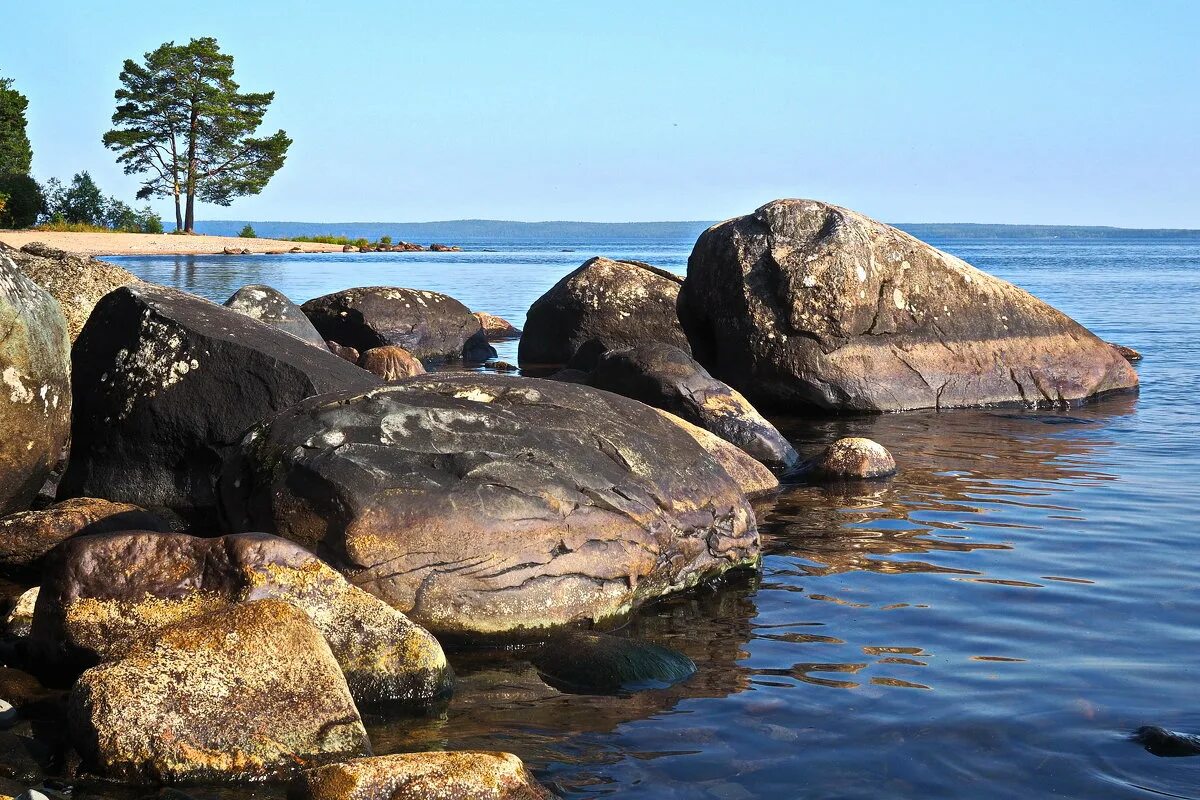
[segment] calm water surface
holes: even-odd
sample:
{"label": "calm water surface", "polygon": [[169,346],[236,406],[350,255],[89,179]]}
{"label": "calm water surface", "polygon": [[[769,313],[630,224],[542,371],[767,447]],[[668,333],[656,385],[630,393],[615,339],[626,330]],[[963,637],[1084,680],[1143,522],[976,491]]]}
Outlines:
{"label": "calm water surface", "polygon": [[[457,653],[461,689],[446,712],[419,719],[376,718],[370,722],[377,752],[440,748],[489,748],[516,752],[562,796],[644,798],[1181,797],[1200,797],[1200,758],[1155,758],[1126,737],[1142,723],[1200,732],[1200,589],[1195,518],[1200,461],[1200,242],[1094,242],[963,240],[934,243],[1056,305],[1104,337],[1143,351],[1141,395],[1116,397],[1065,412],[1000,409],[811,420],[775,420],[804,454],[839,436],[866,435],[890,447],[902,468],[895,480],[850,488],[788,487],[758,510],[767,553],[762,570],[646,608],[623,632],[681,649],[696,661],[700,673],[681,686],[624,698],[573,697],[547,688],[518,654]],[[297,301],[350,286],[388,284],[442,291],[520,324],[531,301],[590,255],[634,258],[683,272],[691,242],[636,243],[618,241],[493,247],[494,252],[119,259],[142,277],[222,301],[244,283],[270,283]],[[515,362],[515,343],[501,345],[501,358]],[[223,796],[276,796],[270,789]]]}

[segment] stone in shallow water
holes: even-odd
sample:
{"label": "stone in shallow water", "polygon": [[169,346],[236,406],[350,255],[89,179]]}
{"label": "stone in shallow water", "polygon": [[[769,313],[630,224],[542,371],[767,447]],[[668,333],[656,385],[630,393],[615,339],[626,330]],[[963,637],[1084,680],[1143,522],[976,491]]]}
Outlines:
{"label": "stone in shallow water", "polygon": [[1183,757],[1200,755],[1200,735],[1181,733],[1169,730],[1156,726],[1143,726],[1133,733],[1132,739],[1143,745],[1148,752],[1161,757]]}
{"label": "stone in shallow water", "polygon": [[481,373],[441,373],[411,378],[367,393],[331,393],[299,404],[253,430],[225,470],[221,487],[226,519],[238,529],[272,531],[316,550],[360,586],[381,597],[435,633],[511,636],[578,622],[617,619],[647,600],[689,587],[737,567],[758,564],[759,544],[753,512],[738,483],[688,433],[645,404],[585,386]]}
{"label": "stone in shallow water", "polygon": [[826,448],[817,458],[810,462],[803,470],[813,477],[829,479],[863,479],[887,477],[894,474],[897,468],[895,460],[888,450],[881,445],[869,439],[857,437],[838,439]]}
{"label": "stone in shallow water", "polygon": [[666,687],[690,677],[696,672],[696,665],[684,654],[658,645],[605,634],[570,632],[553,637],[530,659],[545,682],[563,692],[587,694],[611,694]]}
{"label": "stone in shallow water", "polygon": [[804,406],[843,411],[879,411],[1015,403],[1061,405],[1138,384],[1137,374],[1119,353],[1075,321],[1016,286],[981,271],[902,232],[850,210],[811,200],[776,200],[750,214],[715,225],[700,236],[689,259],[687,277],[680,294],[679,314],[696,358],[717,378],[744,392],[756,405],[792,410]]}
{"label": "stone in shallow water", "polygon": [[427,373],[421,362],[405,349],[392,345],[373,348],[361,354],[358,360],[358,366],[376,375],[386,381],[390,381]]}
{"label": "stone in shallow water", "polygon": [[530,775],[519,758],[509,753],[474,751],[407,753],[358,759],[310,770],[305,775],[308,800],[483,800],[550,800],[554,796]]}

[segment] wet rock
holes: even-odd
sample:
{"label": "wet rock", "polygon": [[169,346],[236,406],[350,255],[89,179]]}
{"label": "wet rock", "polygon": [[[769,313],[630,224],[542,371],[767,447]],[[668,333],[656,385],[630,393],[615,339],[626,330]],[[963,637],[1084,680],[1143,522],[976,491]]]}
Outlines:
{"label": "wet rock", "polygon": [[849,210],[810,200],[777,200],[749,215],[715,225],[700,236],[692,253],[680,298],[680,314],[695,356],[716,377],[743,392],[759,406],[793,409],[806,406],[839,411],[878,411],[965,406],[1010,402],[1062,405],[1108,391],[1137,386],[1137,374],[1112,348],[1062,313],[1015,286],[983,272],[900,231]]}
{"label": "wet rock", "polygon": [[224,306],[292,335],[308,343],[321,348],[326,348],[325,341],[305,315],[301,308],[280,292],[266,285],[247,285],[239,289],[225,302]]}
{"label": "wet rock", "polygon": [[342,291],[309,300],[301,307],[324,337],[364,352],[376,347],[395,345],[403,348],[419,359],[454,359],[483,360],[496,354],[488,345],[480,323],[462,303],[446,295],[434,292],[392,287],[362,287]]}
{"label": "wet rock", "polygon": [[321,634],[302,610],[282,600],[265,599],[237,605],[165,628],[120,659],[91,668],[82,675],[70,694],[70,734],[86,766],[101,776],[132,783],[170,783],[271,777],[298,768],[371,753],[367,735],[340,669]]}
{"label": "wet rock", "polygon": [[1109,342],[1108,344],[1113,348],[1124,358],[1131,363],[1142,360],[1142,356],[1140,352],[1132,348],[1118,344]]}
{"label": "wet rock", "polygon": [[326,341],[325,343],[330,352],[356,365],[361,355],[356,348],[344,346],[334,341]]}
{"label": "wet rock", "polygon": [[520,341],[518,362],[523,367],[561,367],[568,362],[583,343],[595,338],[609,348],[625,347],[652,342],[672,344],[689,352],[689,346],[678,319],[676,305],[683,279],[674,274],[640,262],[593,258],[563,278],[537,300],[528,311],[524,333]]}
{"label": "wet rock", "polygon": [[438,243],[431,243],[428,249],[432,252],[461,252],[462,247],[456,246],[450,246]]}
{"label": "wet rock", "polygon": [[666,687],[688,678],[697,671],[693,661],[682,653],[651,643],[597,633],[569,632],[554,637],[541,647],[531,659],[543,680],[560,691],[584,694],[613,694]]}
{"label": "wet rock", "polygon": [[71,457],[58,489],[59,499],[88,496],[138,504],[177,521],[210,529],[217,527],[214,485],[223,457],[249,426],[306,397],[329,390],[378,386],[378,378],[324,351],[252,318],[180,291],[145,284],[117,289],[99,303],[75,345],[72,379],[77,398],[73,420]]}
{"label": "wet rock", "polygon": [[352,245],[343,245],[343,252],[350,253],[354,253],[359,252],[359,247]]}
{"label": "wet rock", "polygon": [[240,530],[269,530],[311,547],[361,585],[436,633],[510,636],[585,620],[602,621],[620,617],[647,600],[693,585],[735,567],[758,563],[758,538],[752,511],[739,486],[686,432],[646,405],[589,387],[484,373],[439,373],[409,379],[368,393],[335,393],[301,403],[252,431],[222,477],[222,497],[229,521]]}
{"label": "wet rock", "polygon": [[384,346],[373,348],[361,354],[358,361],[358,366],[388,381],[427,373],[422,363],[406,350],[397,346]]}
{"label": "wet rock", "polygon": [[306,772],[307,797],[311,800],[426,800],[431,797],[449,800],[549,800],[554,796],[530,775],[519,758],[509,753],[474,751],[440,752],[436,751],[379,756],[330,765]]}
{"label": "wet rock", "polygon": [[57,300],[65,318],[70,341],[74,342],[97,302],[105,295],[120,286],[139,282],[136,276],[124,269],[109,263],[71,253],[34,241],[18,250],[6,252],[27,277],[44,289]]}
{"label": "wet rock", "polygon": [[35,571],[47,553],[63,541],[78,535],[128,530],[170,530],[169,525],[159,517],[135,505],[87,497],[80,497],[63,501],[37,511],[20,512],[0,519],[0,567],[9,573]]}
{"label": "wet rock", "polygon": [[741,448],[747,453],[772,469],[785,470],[795,465],[799,457],[793,447],[741,394],[724,383],[715,379],[687,353],[671,345],[652,343],[618,350],[609,350],[600,356],[589,378],[589,385],[635,399],[678,416]]}
{"label": "wet rock", "polygon": [[307,613],[328,643],[357,699],[371,701],[422,703],[449,694],[453,678],[439,644],[431,635],[381,600],[347,583],[340,574],[294,543],[266,534],[247,534],[208,539],[179,534],[135,532],[75,538],[58,550],[47,569],[30,638],[30,649],[40,653],[43,662],[67,661],[78,667],[119,657],[169,624],[266,596],[285,600]]}
{"label": "wet rock", "polygon": [[1148,752],[1161,757],[1182,757],[1200,755],[1200,735],[1181,733],[1169,730],[1156,726],[1143,726],[1133,733],[1133,740],[1143,745]]}
{"label": "wet rock", "polygon": [[546,378],[549,380],[567,383],[587,385],[590,377],[590,372],[578,369],[570,368],[566,368],[553,373]]}
{"label": "wet rock", "polygon": [[70,357],[67,326],[58,302],[23,273],[6,254],[0,253],[0,516],[27,508],[59,459],[68,437],[71,411]]}
{"label": "wet rock", "polygon": [[486,336],[490,340],[498,340],[516,338],[522,335],[522,331],[503,318],[484,312],[472,312],[479,321]]}
{"label": "wet rock", "polygon": [[17,715],[21,717],[38,719],[54,717],[62,714],[62,701],[66,692],[47,688],[36,677],[20,670],[6,667],[0,669],[0,695],[13,706]]}
{"label": "wet rock", "polygon": [[831,479],[864,479],[886,477],[894,474],[897,468],[895,460],[888,450],[881,445],[869,439],[856,437],[840,439],[831,444],[815,459],[806,465],[803,471],[813,477]]}
{"label": "wet rock", "polygon": [[764,465],[741,449],[710,432],[683,419],[660,409],[655,409],[666,419],[687,433],[727,471],[748,498],[755,498],[768,494],[778,488],[780,484],[779,479]]}
{"label": "wet rock", "polygon": [[4,617],[4,633],[11,638],[18,639],[28,636],[31,630],[34,611],[41,587],[31,587],[21,594],[11,608]]}

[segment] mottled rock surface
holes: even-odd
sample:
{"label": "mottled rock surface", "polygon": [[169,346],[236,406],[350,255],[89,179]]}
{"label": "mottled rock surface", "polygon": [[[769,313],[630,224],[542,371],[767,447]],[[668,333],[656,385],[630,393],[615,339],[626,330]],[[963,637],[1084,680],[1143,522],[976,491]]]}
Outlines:
{"label": "mottled rock surface", "polygon": [[274,288],[264,285],[247,285],[239,289],[225,302],[224,306],[292,335],[308,343],[321,348],[326,348],[325,340],[318,332],[298,305]]}
{"label": "mottled rock surface", "polygon": [[361,355],[356,348],[345,346],[333,341],[327,340],[325,343],[330,352],[352,363],[357,363]]}
{"label": "mottled rock surface", "polygon": [[570,631],[554,636],[535,652],[531,660],[543,680],[560,691],[585,694],[611,694],[666,687],[688,678],[696,672],[695,663],[683,653],[648,642],[600,633]]}
{"label": "mottled rock surface", "polygon": [[42,510],[21,512],[0,519],[0,568],[8,572],[29,570],[37,567],[46,554],[61,542],[78,535],[129,530],[169,530],[167,522],[135,505],[85,497],[71,499],[54,504]]}
{"label": "mottled rock surface", "polygon": [[[18,596],[15,602],[4,618],[4,634],[13,638],[22,638],[28,636],[31,631],[33,618],[37,599],[40,593],[40,587],[35,586],[28,589]],[[0,693],[0,698],[6,697]]]}
{"label": "mottled rock surface", "polygon": [[623,395],[672,413],[730,442],[772,469],[785,470],[795,465],[798,457],[793,447],[740,393],[713,377],[687,353],[672,345],[653,343],[604,352],[600,355],[588,381],[591,386]]}
{"label": "mottled rock surface", "polygon": [[89,257],[78,255],[34,241],[18,250],[6,251],[20,269],[34,282],[43,288],[57,300],[66,320],[70,342],[75,341],[99,299],[120,286],[139,282],[138,278],[123,268]]}
{"label": "mottled rock surface", "polygon": [[851,437],[838,440],[831,444],[816,458],[807,465],[804,471],[814,477],[821,478],[877,478],[889,476],[896,472],[897,466],[893,457],[887,449],[872,440],[858,437]]}
{"label": "mottled rock surface", "polygon": [[449,693],[453,678],[438,641],[383,601],[354,586],[302,547],[278,537],[253,533],[209,539],[170,533],[132,532],[76,538],[56,552],[46,571],[31,633],[31,645],[44,653],[43,660],[55,660],[51,653],[83,665],[119,657],[169,624],[266,596],[285,600],[306,612],[328,642],[358,700],[425,702]]}
{"label": "mottled rock surface", "polygon": [[376,375],[384,380],[389,381],[427,373],[421,362],[406,350],[400,347],[390,345],[373,348],[361,354],[358,360],[358,366]]}
{"label": "mottled rock surface", "polygon": [[462,359],[479,362],[497,354],[488,343],[479,320],[460,301],[441,293],[404,288],[375,286],[349,289],[312,299],[302,305],[303,311],[325,338],[364,352],[376,347],[394,345],[401,347],[423,360]]}
{"label": "mottled rock surface", "polygon": [[593,258],[560,280],[530,307],[519,347],[520,367],[562,367],[586,341],[596,339],[609,349],[653,342],[672,344],[687,351],[689,346],[678,319],[676,305],[683,279],[672,273],[640,262]]}
{"label": "mottled rock surface", "polygon": [[85,671],[71,692],[69,718],[72,739],[87,768],[102,776],[131,783],[174,783],[191,781],[240,780],[277,776],[295,769],[370,754],[369,740],[340,669],[323,637],[303,611],[282,600],[266,599],[239,605],[179,623],[161,631],[120,659]]}
{"label": "mottled rock surface", "polygon": [[70,351],[66,322],[58,302],[23,273],[6,254],[0,253],[0,516],[26,509],[59,459],[69,434],[71,414]]}
{"label": "mottled rock surface", "polygon": [[844,411],[877,411],[965,406],[1012,402],[1059,405],[1138,384],[1136,373],[1116,351],[1069,317],[1015,286],[983,272],[896,229],[849,210],[811,200],[777,200],[749,215],[717,224],[701,235],[692,253],[680,300],[680,315],[696,358],[715,376],[743,392],[758,405],[792,409],[807,407]]}
{"label": "mottled rock surface", "polygon": [[514,338],[521,336],[522,331],[504,318],[484,312],[473,312],[474,316],[478,319],[486,335],[489,340],[498,340]]}
{"label": "mottled rock surface", "polygon": [[477,751],[440,752],[436,751],[379,756],[324,766],[305,773],[308,800],[482,800],[549,800],[554,796],[530,775],[518,757],[508,753]]}
{"label": "mottled rock surface", "polygon": [[747,497],[752,498],[767,494],[778,488],[781,482],[770,469],[738,447],[708,431],[666,411],[655,409],[666,419],[683,430],[690,436],[723,467],[739,486]]}
{"label": "mottled rock surface", "polygon": [[693,585],[733,567],[758,563],[758,538],[753,513],[738,484],[693,438],[655,409],[617,395],[571,384],[477,373],[440,373],[408,379],[365,394],[335,393],[303,402],[255,429],[222,476],[222,497],[229,521],[242,530],[268,530],[298,541],[341,568],[356,584],[381,597],[436,633],[512,635],[587,620],[616,619],[646,600]]}
{"label": "mottled rock surface", "polygon": [[118,289],[101,300],[74,346],[72,379],[77,399],[73,420],[71,456],[57,493],[60,499],[86,495],[136,504],[208,530],[217,528],[214,484],[223,458],[251,425],[305,398],[325,391],[376,386],[379,379],[336,356],[254,319],[184,292],[143,284]]}

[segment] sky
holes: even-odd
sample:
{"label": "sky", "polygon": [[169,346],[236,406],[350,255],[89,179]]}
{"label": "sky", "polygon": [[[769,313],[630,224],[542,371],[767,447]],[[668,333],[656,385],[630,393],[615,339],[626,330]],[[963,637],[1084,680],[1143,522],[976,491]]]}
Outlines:
{"label": "sky", "polygon": [[[124,174],[100,141],[110,122],[121,65],[166,41],[213,35],[234,60],[243,90],[277,92],[263,131],[283,128],[295,140],[283,169],[259,196],[238,199],[230,208],[199,206],[197,218],[308,221],[428,221],[466,218],[605,221],[716,220],[743,214],[776,197],[809,197],[833,202],[891,222],[972,222],[1200,228],[1200,3],[1189,0],[944,2],[658,0],[437,2],[248,0],[149,4],[141,0],[62,0],[53,4],[0,0],[0,73],[28,96],[35,178],[64,178],[87,169],[106,192],[133,202],[138,182]],[[169,200],[154,206],[170,219]]]}

